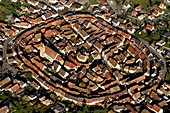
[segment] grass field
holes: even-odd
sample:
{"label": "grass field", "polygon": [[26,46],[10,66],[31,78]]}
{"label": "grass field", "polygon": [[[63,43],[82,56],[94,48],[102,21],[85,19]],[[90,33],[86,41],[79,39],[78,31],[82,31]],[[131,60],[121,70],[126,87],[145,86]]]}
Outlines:
{"label": "grass field", "polygon": [[89,4],[83,7],[84,8],[80,11],[85,12],[86,12],[90,5],[96,4],[100,3],[96,0],[89,0]]}
{"label": "grass field", "polygon": [[163,2],[163,0],[132,0],[133,3],[141,5],[144,9],[148,11],[149,10],[151,9],[149,9],[150,5],[153,5],[157,2]]}

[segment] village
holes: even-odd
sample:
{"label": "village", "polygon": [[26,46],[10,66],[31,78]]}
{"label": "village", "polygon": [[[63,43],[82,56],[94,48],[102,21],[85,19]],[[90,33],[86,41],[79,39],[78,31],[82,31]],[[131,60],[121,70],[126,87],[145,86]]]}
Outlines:
{"label": "village", "polygon": [[[163,32],[163,38],[161,40],[153,39],[149,41],[139,37],[145,37],[145,33],[153,33],[160,32],[152,21],[156,22],[158,18],[164,18],[168,13],[168,2],[152,6],[152,13],[149,13],[139,5],[133,8],[130,4],[123,4],[122,10],[126,11],[130,19],[126,20],[114,12],[111,8],[109,0],[98,0],[98,4],[93,4],[88,7],[87,12],[82,12],[83,8],[88,2],[85,0],[50,0],[45,2],[41,1],[21,0],[22,8],[21,6],[20,17],[9,17],[12,23],[11,27],[6,23],[0,23],[1,57],[1,71],[2,75],[0,81],[0,91],[8,91],[17,96],[23,98],[29,104],[33,106],[37,101],[46,106],[54,105],[50,108],[55,112],[62,112],[71,111],[64,105],[64,101],[72,102],[76,105],[81,106],[85,105],[90,106],[100,106],[110,108],[106,111],[110,113],[119,112],[136,112],[149,113],[151,112],[162,113],[168,110],[168,106],[170,102],[170,85],[169,81],[170,53],[169,44],[170,34],[169,30]],[[12,111],[8,105],[11,101],[7,100],[0,109],[3,113]],[[55,99],[50,96],[55,94],[60,101],[54,108]],[[164,21],[159,21],[160,24],[165,27]],[[42,94],[42,88],[48,94]],[[138,21],[142,22],[135,24]],[[147,18],[148,22],[144,19]],[[18,2],[14,0],[12,2]]]}

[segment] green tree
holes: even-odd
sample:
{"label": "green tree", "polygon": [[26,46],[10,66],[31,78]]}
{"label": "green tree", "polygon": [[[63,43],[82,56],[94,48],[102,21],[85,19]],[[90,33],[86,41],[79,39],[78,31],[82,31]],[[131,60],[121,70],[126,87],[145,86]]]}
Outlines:
{"label": "green tree", "polygon": [[11,2],[11,0],[2,0],[0,3],[0,20],[2,20],[6,19],[6,16],[12,14],[17,14],[17,9],[21,7],[21,3],[19,2]]}

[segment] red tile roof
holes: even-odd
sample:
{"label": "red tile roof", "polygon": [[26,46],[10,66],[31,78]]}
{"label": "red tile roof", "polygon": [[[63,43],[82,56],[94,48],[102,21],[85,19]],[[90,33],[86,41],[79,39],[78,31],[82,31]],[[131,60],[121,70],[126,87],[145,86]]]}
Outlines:
{"label": "red tile roof", "polygon": [[146,30],[147,29],[151,31],[155,28],[151,25],[149,24],[147,24],[146,26]]}
{"label": "red tile roof", "polygon": [[131,13],[132,16],[137,16],[138,13],[137,12],[133,10]]}
{"label": "red tile roof", "polygon": [[45,53],[49,56],[54,59],[56,57],[57,53],[58,52],[56,52],[47,46],[45,46]]}
{"label": "red tile roof", "polygon": [[50,28],[50,30],[48,30],[45,32],[45,36],[46,38],[50,38],[53,34],[53,32]]}
{"label": "red tile roof", "polygon": [[11,88],[12,92],[14,92],[18,93],[20,90],[20,88],[18,84],[16,84],[12,87]]}
{"label": "red tile roof", "polygon": [[155,104],[152,106],[152,110],[153,109],[158,112],[160,111],[160,107]]}

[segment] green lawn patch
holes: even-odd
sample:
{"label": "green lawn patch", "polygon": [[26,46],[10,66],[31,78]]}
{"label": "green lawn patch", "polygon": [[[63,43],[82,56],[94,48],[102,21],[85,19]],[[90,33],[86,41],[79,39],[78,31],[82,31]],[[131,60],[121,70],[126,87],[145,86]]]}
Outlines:
{"label": "green lawn patch", "polygon": [[132,3],[141,5],[144,9],[148,11],[149,10],[149,6],[150,6],[149,0],[132,0]]}
{"label": "green lawn patch", "polygon": [[96,0],[89,0],[89,4],[88,4],[82,8],[84,9],[80,10],[83,12],[87,11],[90,6],[91,5],[98,4],[100,3]]}
{"label": "green lawn patch", "polygon": [[17,14],[17,9],[21,7],[21,3],[19,2],[11,2],[11,0],[2,0],[0,3],[0,20],[5,20],[7,15],[13,14]]}
{"label": "green lawn patch", "polygon": [[82,82],[81,83],[80,81],[79,86],[84,88],[85,86],[86,88],[86,84]]}
{"label": "green lawn patch", "polygon": [[167,82],[170,82],[170,71],[168,74],[167,72],[167,77],[166,78]]}
{"label": "green lawn patch", "polygon": [[93,60],[93,58],[90,54],[88,58],[89,62],[92,62]]}

